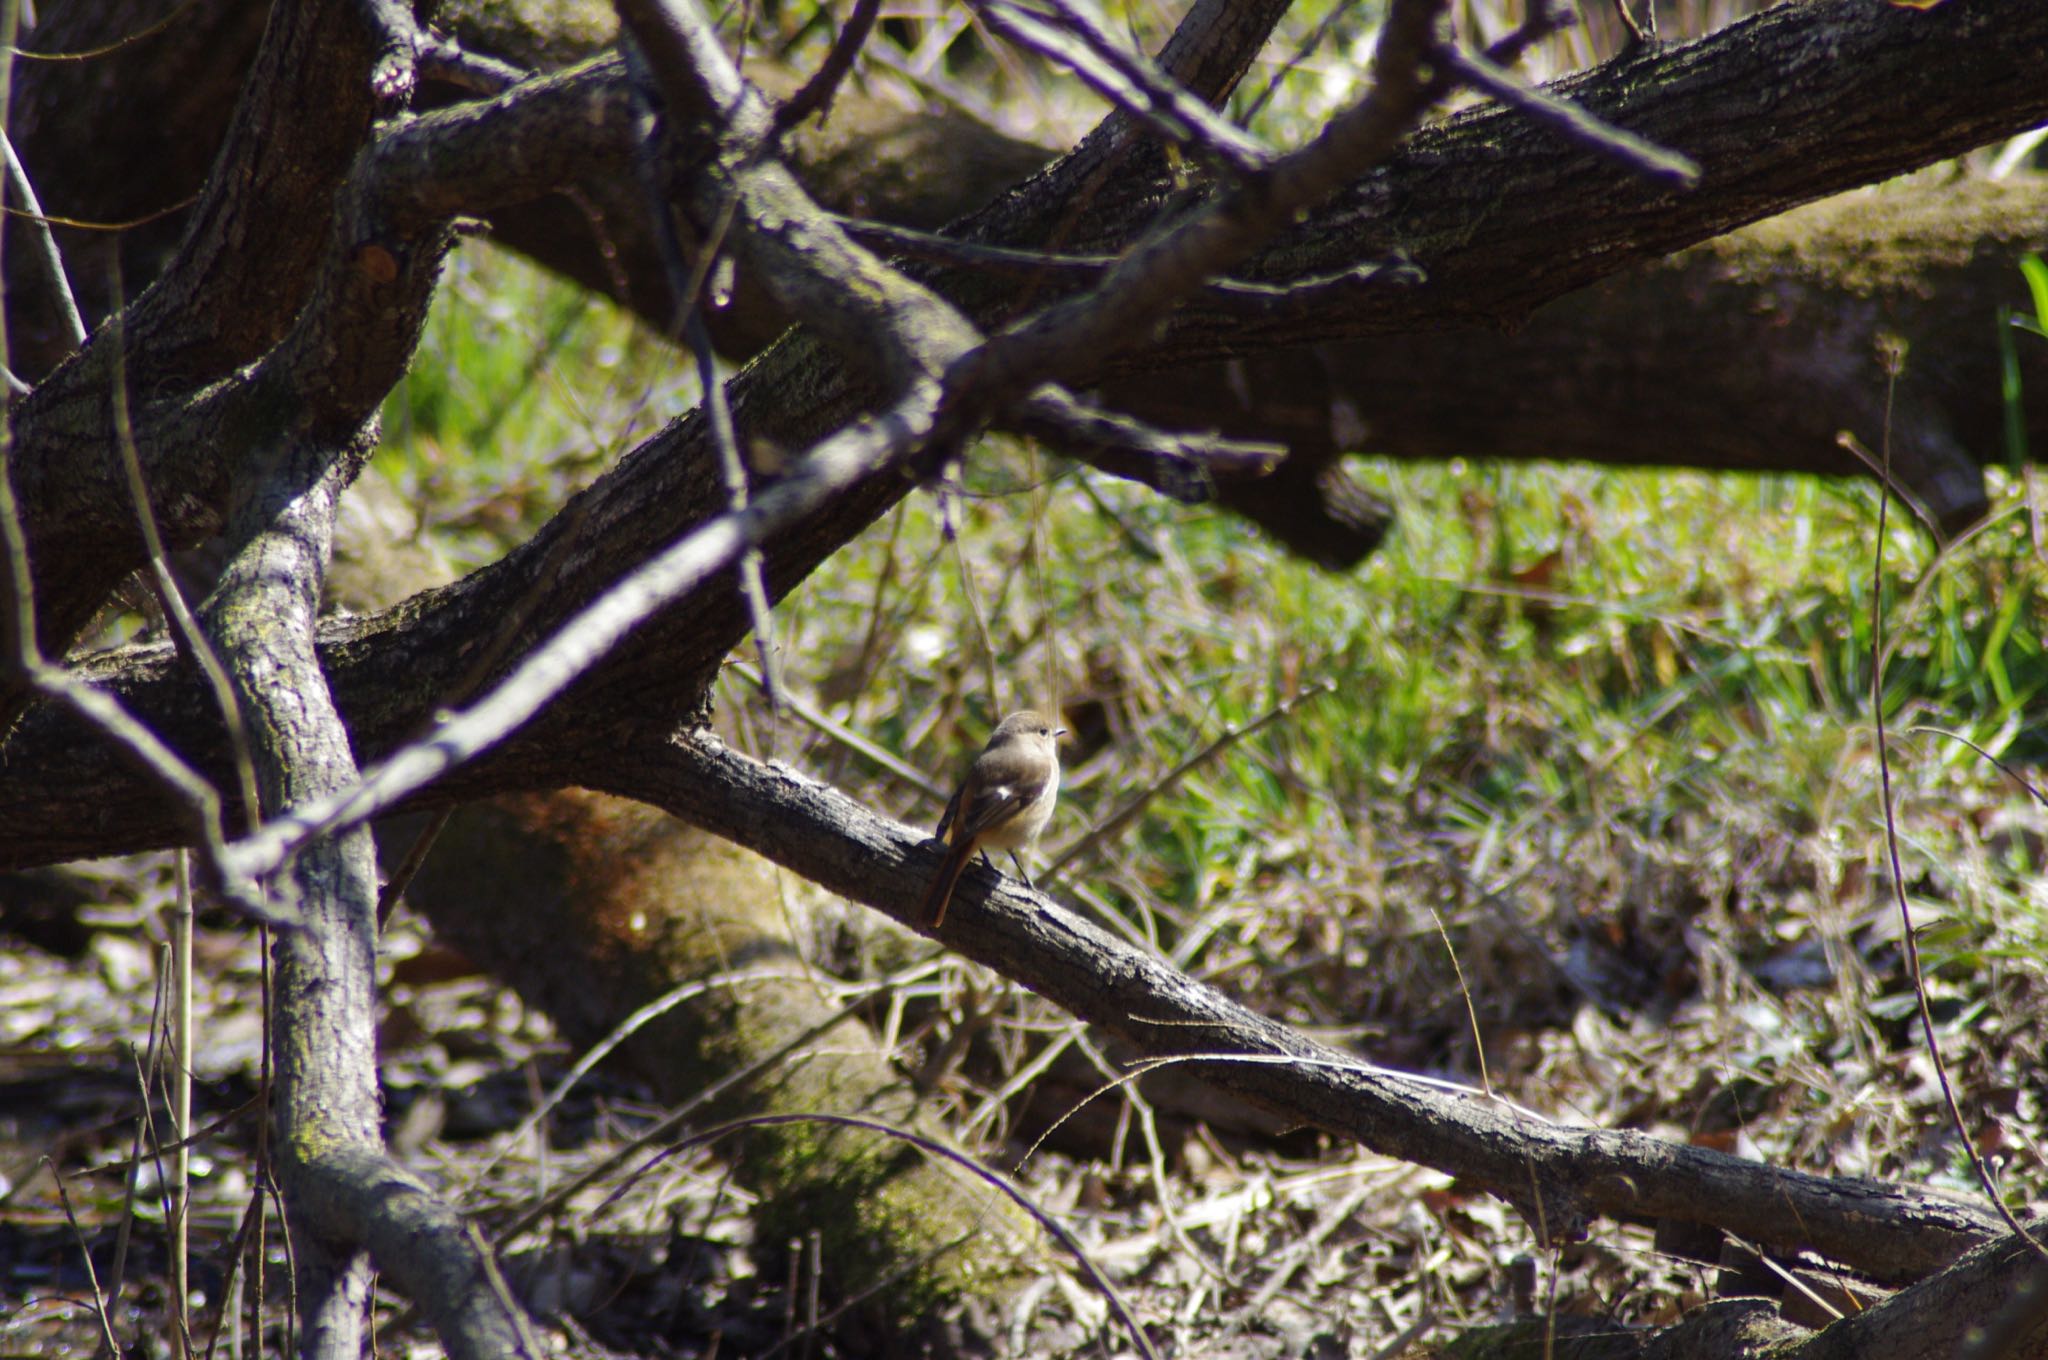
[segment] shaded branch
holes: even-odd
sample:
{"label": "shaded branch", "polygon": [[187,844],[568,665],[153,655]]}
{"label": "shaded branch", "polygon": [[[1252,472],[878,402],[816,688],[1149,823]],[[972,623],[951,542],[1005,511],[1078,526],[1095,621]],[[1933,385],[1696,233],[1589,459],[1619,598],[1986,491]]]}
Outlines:
{"label": "shaded branch", "polygon": [[1230,174],[1246,176],[1264,167],[1273,154],[1246,131],[1212,112],[1206,102],[1175,84],[1144,57],[1128,52],[1076,4],[1052,1],[1069,33],[1010,0],[978,0],[974,7],[993,30],[1023,47],[1068,67],[1088,86],[1135,121]]}
{"label": "shaded branch", "polygon": [[1042,388],[1001,424],[1113,476],[1140,483],[1184,504],[1211,500],[1216,479],[1257,478],[1269,473],[1287,452],[1281,444],[1228,439],[1213,432],[1171,434],[1131,417],[1085,404],[1058,387]]}
{"label": "shaded branch", "polygon": [[[160,381],[165,360],[146,335],[125,334],[163,282],[34,393],[16,412],[15,483],[36,574],[41,643],[52,653],[66,646],[115,584],[144,561],[120,459],[112,457],[107,396],[119,378],[134,392],[134,443],[166,542],[179,549],[218,529],[230,479],[244,454],[292,417],[350,432],[375,413],[409,359],[450,238],[445,225],[457,214],[485,212],[533,196],[592,168],[627,165],[625,98],[614,68],[601,66],[525,84],[488,103],[460,106],[399,125],[365,148],[321,237],[327,247],[310,300],[281,340],[242,377],[164,394]],[[120,355],[100,339],[110,331],[123,340]]]}
{"label": "shaded branch", "polygon": [[[1430,130],[1258,257],[1254,273],[1279,281],[1404,252],[1424,277],[1268,315],[1217,314],[1196,297],[1161,340],[1116,361],[1131,372],[1316,333],[1389,334],[1497,315],[1793,203],[1847,178],[1879,177],[2048,115],[2048,90],[2023,54],[2048,39],[2048,9],[2010,4],[2000,15],[2000,42],[1984,43],[1951,5],[1925,13],[1821,0],[1774,10],[1704,41],[1575,78],[1569,85],[1595,107],[1628,97],[1632,126],[1693,153],[1705,171],[1701,189],[1681,199],[1658,194],[1587,153],[1560,152],[1551,134],[1501,110],[1463,115]],[[333,622],[323,632],[331,681],[366,758],[395,748],[462,676],[465,650],[527,597],[549,561],[561,565],[517,645],[534,644],[625,573],[719,513],[725,500],[700,420],[687,419],[658,434],[506,560],[385,615]],[[164,843],[177,835],[162,803],[58,713],[27,716],[0,764],[0,864],[43,863]],[[608,724],[608,704],[647,717],[688,714],[712,670],[744,634],[746,614],[728,592],[711,591],[659,618],[587,680],[549,730],[506,745],[432,795],[442,800],[565,779],[568,746]],[[876,398],[872,387],[832,362],[816,339],[797,334],[757,361],[728,388],[743,440],[806,449]],[[194,691],[146,648],[94,663],[141,716],[210,771],[220,737]],[[770,594],[783,592],[910,489],[894,475],[867,480],[763,547]],[[184,541],[214,513],[181,467],[184,491],[152,475],[167,540]],[[1774,60],[1803,70],[1802,83],[1779,86],[1799,117],[1780,126],[1781,111],[1726,98]],[[949,276],[976,316],[999,315],[1018,290]],[[1003,220],[1022,223],[1044,209],[1037,182],[1015,196]],[[102,564],[132,567],[118,536],[93,548]],[[104,500],[117,536],[127,518],[126,499],[109,486]],[[73,776],[58,790],[34,772],[61,767]],[[89,463],[47,462],[40,475]],[[1910,50],[1911,71],[1886,74]],[[1100,192],[1121,197],[1121,178]]]}
{"label": "shaded branch", "polygon": [[837,34],[824,62],[810,80],[777,109],[774,122],[777,132],[785,131],[815,114],[822,117],[829,112],[833,97],[870,33],[880,10],[880,0],[855,0],[853,11]]}

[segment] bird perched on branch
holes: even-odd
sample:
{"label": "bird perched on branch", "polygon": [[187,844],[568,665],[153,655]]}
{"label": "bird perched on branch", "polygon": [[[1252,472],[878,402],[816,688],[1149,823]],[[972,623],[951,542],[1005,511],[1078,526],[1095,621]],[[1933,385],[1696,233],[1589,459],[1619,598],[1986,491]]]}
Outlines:
{"label": "bird perched on branch", "polygon": [[948,856],[925,895],[921,915],[928,929],[940,927],[958,880],[971,856],[994,849],[1008,851],[1020,877],[1031,886],[1019,854],[1032,852],[1056,805],[1059,780],[1057,740],[1065,731],[1044,714],[1026,710],[1002,719],[947,807],[936,833],[949,844]]}

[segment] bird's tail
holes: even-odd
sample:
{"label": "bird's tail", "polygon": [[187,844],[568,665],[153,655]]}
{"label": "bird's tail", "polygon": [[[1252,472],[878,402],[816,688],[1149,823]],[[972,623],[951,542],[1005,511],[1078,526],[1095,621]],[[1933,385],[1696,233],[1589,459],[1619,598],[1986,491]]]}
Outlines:
{"label": "bird's tail", "polygon": [[974,847],[972,841],[968,841],[950,846],[946,859],[933,879],[922,904],[921,915],[928,929],[937,929],[942,923],[958,880],[972,855]]}

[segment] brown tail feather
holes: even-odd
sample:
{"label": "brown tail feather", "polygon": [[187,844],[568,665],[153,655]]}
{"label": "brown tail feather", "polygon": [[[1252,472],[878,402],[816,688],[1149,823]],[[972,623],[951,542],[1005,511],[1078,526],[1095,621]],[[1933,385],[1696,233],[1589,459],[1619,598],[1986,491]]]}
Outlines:
{"label": "brown tail feather", "polygon": [[947,859],[933,879],[922,904],[921,915],[928,929],[936,929],[941,925],[958,881],[974,851],[974,845],[970,841],[950,847]]}

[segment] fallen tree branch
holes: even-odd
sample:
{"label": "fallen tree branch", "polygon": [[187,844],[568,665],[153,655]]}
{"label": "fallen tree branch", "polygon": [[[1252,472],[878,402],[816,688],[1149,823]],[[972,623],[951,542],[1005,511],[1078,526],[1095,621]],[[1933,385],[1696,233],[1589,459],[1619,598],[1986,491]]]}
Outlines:
{"label": "fallen tree branch", "polygon": [[[1983,43],[1955,5],[1924,13],[1823,0],[1772,11],[1713,38],[1572,79],[1569,88],[1602,105],[1628,97],[1633,129],[1676,128],[1693,143],[1712,127],[1712,147],[1687,147],[1704,168],[1701,189],[1681,199],[1662,196],[1594,157],[1522,141],[1552,136],[1507,112],[1466,114],[1420,135],[1384,169],[1366,176],[1260,256],[1252,272],[1267,280],[1323,272],[1404,249],[1423,280],[1350,290],[1341,304],[1304,304],[1314,328],[1382,334],[1524,310],[1543,298],[1841,184],[1891,173],[2048,115],[2048,89],[2025,55],[2048,40],[2048,9],[2010,4],[2002,13],[1999,43]],[[454,585],[377,616],[331,623],[322,632],[332,684],[365,758],[396,749],[459,681],[479,630],[494,630],[556,560],[561,568],[518,639],[525,646],[549,635],[576,609],[725,507],[702,421],[688,419],[656,436],[513,554]],[[102,753],[80,726],[46,710],[23,719],[0,766],[0,866],[43,863],[165,844],[179,833],[155,793]],[[624,703],[635,716],[686,715],[748,623],[735,598],[713,590],[657,619],[583,684],[576,709],[530,741],[510,743],[433,794],[439,801],[563,782],[584,731],[608,729],[607,703]],[[801,332],[766,354],[730,385],[742,437],[785,449],[809,448],[876,395]],[[195,694],[146,648],[96,661],[93,676],[110,685],[174,746],[209,769],[218,734]],[[784,591],[909,490],[892,476],[871,478],[762,548],[770,595]],[[1134,370],[1221,348],[1257,347],[1290,332],[1285,305],[1259,316],[1208,314],[1198,298],[1158,343],[1116,361]],[[1769,62],[1822,47],[1834,55],[1807,75],[1780,110],[1724,98]],[[186,496],[158,508],[166,539],[177,544],[214,521],[209,499]],[[1055,176],[1030,184],[978,229],[1055,220],[1041,196]],[[1008,276],[992,291],[963,276],[955,296],[975,319],[997,313],[1019,290]],[[1097,199],[1078,226],[1100,233],[1106,212],[1128,223],[1135,208]],[[1901,85],[1862,73],[1900,61],[1904,34],[1915,66]],[[118,538],[94,549],[107,564],[132,567]],[[125,495],[100,510],[119,526],[130,520]],[[67,785],[54,790],[40,771],[67,768]],[[1595,210],[1570,207],[1575,184]],[[1500,151],[1527,146],[1527,160]]]}
{"label": "fallen tree branch", "polygon": [[[1974,1200],[1860,1178],[1815,1176],[1628,1131],[1574,1128],[1545,1122],[1476,1096],[1457,1096],[1305,1039],[999,875],[970,870],[944,932],[946,944],[1153,1056],[1181,1058],[1206,1079],[1279,1113],[1417,1164],[1433,1167],[1510,1201],[1551,1242],[1581,1239],[1594,1216],[1706,1223],[1785,1251],[1807,1250],[1881,1280],[1900,1283],[1923,1278],[2003,1230],[1996,1213]],[[926,837],[784,767],[760,764],[699,733],[662,743],[645,739],[589,754],[583,781],[652,804],[754,850],[835,891],[915,927],[920,894],[940,856]]]}

